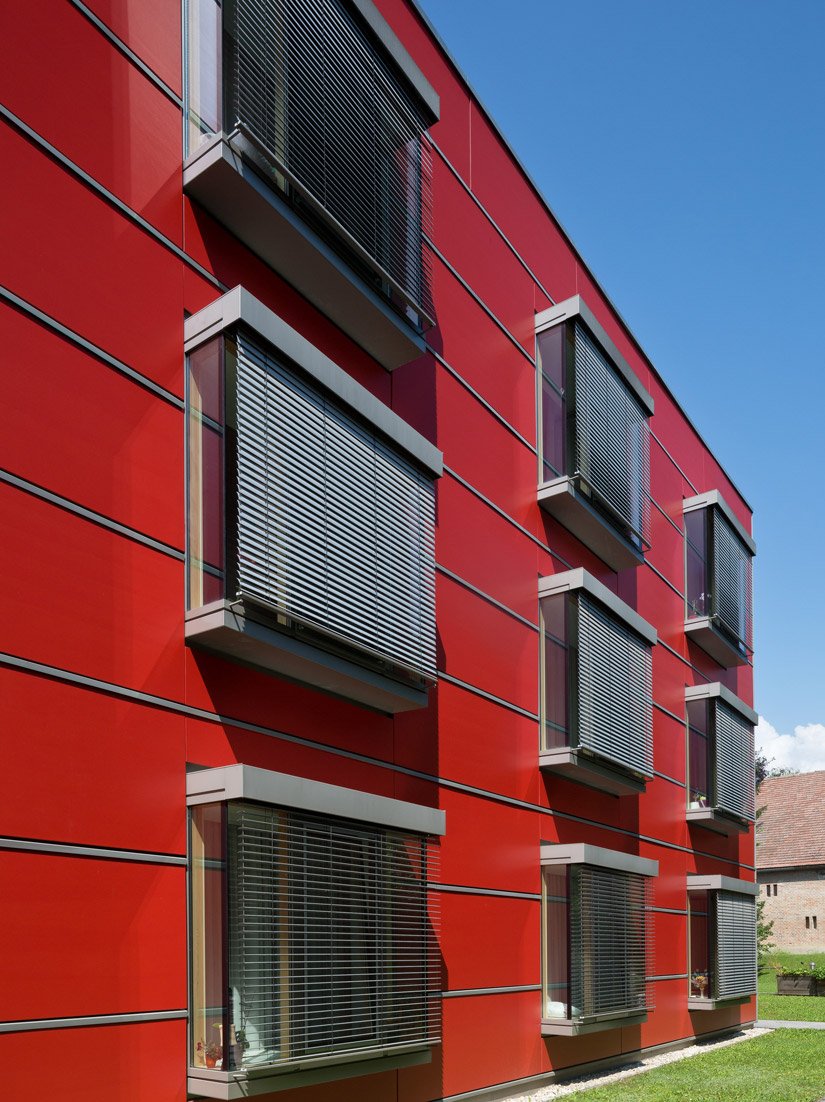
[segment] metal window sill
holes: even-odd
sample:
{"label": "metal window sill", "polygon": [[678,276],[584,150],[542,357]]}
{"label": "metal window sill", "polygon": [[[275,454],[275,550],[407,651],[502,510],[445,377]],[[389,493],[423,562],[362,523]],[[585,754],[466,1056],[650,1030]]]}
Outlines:
{"label": "metal window sill", "polygon": [[723,998],[706,998],[691,996],[688,999],[688,1008],[691,1012],[696,1011],[710,1011],[743,1004],[749,1001],[751,996],[743,996]]}
{"label": "metal window sill", "polygon": [[374,669],[271,626],[255,607],[239,602],[217,601],[186,613],[185,636],[187,645],[204,649],[236,662],[310,686],[387,714],[393,714],[428,706],[427,688],[397,680]]}
{"label": "metal window sill", "polygon": [[361,1054],[343,1054],[302,1062],[279,1068],[268,1067],[228,1072],[189,1066],[187,1088],[190,1097],[229,1100],[240,1099],[300,1087],[313,1085],[429,1063],[431,1059],[430,1046],[418,1046],[394,1052],[390,1049],[383,1050],[383,1054],[364,1059]]}
{"label": "metal window sill", "polygon": [[715,807],[706,807],[702,808],[688,808],[686,812],[686,820],[689,825],[695,825],[723,835],[730,836],[746,833],[749,829],[750,825],[747,821],[739,819]]}
{"label": "metal window sill", "polygon": [[541,1023],[541,1036],[575,1036],[638,1025],[644,1023],[647,1019],[647,1012],[636,1013],[631,1012],[626,1014],[618,1014],[614,1017],[600,1019],[593,1021],[586,1021],[566,1019],[542,1018]]}
{"label": "metal window sill", "polygon": [[730,668],[748,664],[748,657],[723,635],[714,625],[711,617],[700,617],[685,620],[684,629],[687,638],[695,643],[705,651],[708,655],[725,668]]}
{"label": "metal window sill", "polygon": [[645,791],[646,779],[624,771],[619,768],[612,768],[608,762],[604,762],[571,747],[541,749],[539,756],[539,766],[543,772],[557,774],[565,779],[586,785],[617,796],[628,795],[637,795]]}
{"label": "metal window sill", "polygon": [[567,475],[541,484],[537,491],[538,503],[542,510],[554,518],[586,546],[613,570],[620,571],[637,567],[644,562],[644,555],[618,532],[588,501]]}
{"label": "metal window sill", "polygon": [[226,135],[219,135],[196,151],[186,162],[183,173],[184,191],[269,265],[389,371],[422,355],[426,346],[420,331],[401,317],[306,225],[233,147]]}

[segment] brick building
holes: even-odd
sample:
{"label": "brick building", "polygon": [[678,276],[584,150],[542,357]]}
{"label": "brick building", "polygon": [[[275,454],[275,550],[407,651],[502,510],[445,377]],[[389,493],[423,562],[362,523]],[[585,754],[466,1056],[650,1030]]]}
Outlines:
{"label": "brick building", "polygon": [[756,866],[761,898],[765,900],[764,917],[774,923],[772,937],[778,949],[801,953],[825,950],[825,818],[825,770],[792,776],[767,778],[759,788],[758,803],[763,809],[757,829]]}
{"label": "brick building", "polygon": [[40,0],[0,6],[0,306],[6,411],[0,441],[0,506],[3,510],[0,705],[4,789],[0,807],[0,1053],[4,1098],[18,1102],[168,1102],[279,1093],[284,1102],[434,1102],[539,1086],[561,1072],[735,1029],[755,1016],[751,510],[599,284],[413,2],[399,0]]}

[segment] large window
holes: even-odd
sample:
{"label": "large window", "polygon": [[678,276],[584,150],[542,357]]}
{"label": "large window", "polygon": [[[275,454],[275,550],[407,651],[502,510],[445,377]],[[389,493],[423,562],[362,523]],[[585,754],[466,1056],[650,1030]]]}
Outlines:
{"label": "large window", "polygon": [[649,885],[658,870],[656,862],[586,845],[542,845],[543,969],[543,1033],[570,1034],[608,1028],[641,1020],[653,1004],[652,989],[648,981],[652,949]]}
{"label": "large window", "polygon": [[[215,0],[189,0],[187,50],[188,153],[192,157],[209,142],[224,141],[293,212],[404,318],[419,326],[432,321],[429,258],[423,242],[431,233],[431,170],[429,146],[422,134],[438,116],[438,98],[372,3],[349,4],[344,0],[237,0],[222,5]],[[195,195],[209,206],[218,199],[202,186]]]}
{"label": "large window", "polygon": [[[439,1039],[440,973],[433,937],[437,914],[428,898],[427,881],[437,878],[436,848],[428,836],[395,826],[307,809],[236,798],[217,801],[207,795],[191,808],[191,909],[192,979],[190,1065],[195,1076],[214,1071],[264,1077],[308,1067],[422,1051]],[[336,807],[352,802],[352,815],[398,818],[417,816],[439,829],[438,812],[303,780],[302,802],[322,806],[331,791]],[[277,800],[281,775],[237,767],[245,788],[259,795],[270,785]],[[287,799],[294,791],[294,778],[285,778]]]}
{"label": "large window", "polygon": [[541,721],[541,767],[616,793],[640,791],[652,773],[652,667],[651,648],[657,638],[655,630],[586,571],[576,570],[540,580],[540,600],[542,696]]}
{"label": "large window", "polygon": [[689,950],[689,1006],[698,1010],[712,1009],[721,1001],[747,998],[756,993],[756,919],[755,896],[759,888],[752,883],[718,875],[689,875],[688,880]]}
{"label": "large window", "polygon": [[746,830],[754,818],[754,726],[757,714],[718,682],[687,688],[686,703],[688,738],[688,820],[724,833]]}
{"label": "large window", "polygon": [[723,666],[731,666],[746,663],[752,651],[752,558],[756,548],[752,539],[717,492],[685,500],[684,507],[686,557],[686,632]]}
{"label": "large window", "polygon": [[539,366],[540,442],[540,503],[610,565],[619,570],[639,561],[649,539],[649,443],[648,418],[654,405],[594,317],[577,296],[537,317],[537,354]]}
{"label": "large window", "polygon": [[[288,354],[307,351],[306,364],[316,366],[325,359],[280,322],[280,333],[290,350],[274,347],[240,323],[190,350],[188,396],[188,598],[192,630],[204,625],[196,610],[223,601],[274,630],[397,680],[423,692],[435,678],[434,559],[434,475],[439,453],[328,360],[324,379],[344,397],[322,385]],[[296,676],[294,647],[286,674]],[[389,434],[393,432],[405,447],[397,446]]]}

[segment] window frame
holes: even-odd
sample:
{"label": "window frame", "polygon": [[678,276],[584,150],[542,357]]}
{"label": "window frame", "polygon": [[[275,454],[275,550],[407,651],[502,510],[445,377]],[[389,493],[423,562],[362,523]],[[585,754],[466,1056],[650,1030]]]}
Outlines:
{"label": "window frame", "polygon": [[[688,538],[686,523],[683,531],[684,541],[685,609],[684,631],[688,639],[692,639],[712,658],[726,668],[748,664],[753,653],[752,638],[752,560],[756,553],[756,544],[718,490],[714,490],[684,499],[682,506],[683,517],[703,511],[705,523],[705,554],[704,559],[706,592],[703,596],[706,607],[701,611],[691,611],[689,555],[692,547],[697,554],[695,546]],[[749,556],[748,578],[744,595],[745,608],[741,610],[744,618],[744,637],[735,636],[718,613],[718,572],[715,542],[715,518],[716,513]]]}
{"label": "window frame", "polygon": [[[652,915],[652,899],[650,886],[658,875],[659,865],[658,861],[583,843],[565,844],[541,842],[540,861],[542,873],[541,974],[542,1002],[541,1031],[544,1036],[573,1036],[638,1024],[646,1020],[648,1012],[653,1009],[654,1003],[651,981],[654,927]],[[645,1008],[630,1007],[625,1011],[618,1010],[574,1017],[550,1017],[546,1012],[550,1002],[548,995],[547,898],[547,873],[564,871],[567,878],[567,1010],[571,1010],[573,966],[575,953],[572,941],[571,905],[574,905],[576,882],[572,872],[578,868],[597,870],[619,876],[642,878],[646,881],[643,908],[645,917],[643,949]]]}
{"label": "window frame", "polygon": [[[728,835],[747,832],[755,821],[755,810],[745,816],[719,804],[718,784],[721,748],[718,741],[717,725],[720,702],[737,714],[749,727],[754,728],[758,721],[758,713],[718,681],[695,686],[687,686],[685,690],[686,714],[686,777],[687,821],[722,834]],[[712,782],[706,795],[707,804],[694,806],[691,778],[691,731],[689,708],[690,703],[703,703],[707,704],[708,726],[707,738],[708,774]],[[752,760],[755,752],[752,732],[750,761],[745,771],[749,783],[755,777]]]}
{"label": "window frame", "polygon": [[[646,525],[642,519],[639,533],[631,532],[627,522],[594,486],[584,484],[577,468],[575,453],[577,430],[575,345],[574,328],[579,325],[646,418],[646,425],[655,410],[654,401],[582,298],[576,295],[536,315],[535,322],[537,372],[536,379],[538,504],[614,569],[619,570],[640,565],[649,543]],[[564,427],[565,438],[562,450],[564,470],[547,478],[544,441],[544,380],[560,399],[561,410],[559,421]],[[544,368],[541,350],[543,336],[558,328],[564,331],[561,340],[561,386]],[[639,497],[644,517],[649,496],[649,436],[646,432]],[[551,474],[555,469],[554,464],[547,462]]]}
{"label": "window frame", "polygon": [[[757,958],[756,939],[756,897],[760,891],[758,883],[715,874],[688,874],[687,879],[687,893],[688,915],[690,915],[690,896],[693,891],[707,893],[709,915],[713,914],[714,924],[708,923],[708,955],[713,974],[709,979],[709,993],[706,997],[692,995],[692,987],[690,924],[688,920],[687,965],[687,998],[689,1010],[704,1011],[745,1003],[756,995],[756,962]],[[719,919],[717,907],[719,893],[726,893],[754,899],[753,960],[754,980],[752,993],[718,996],[720,977],[719,950]]]}
{"label": "window frame", "polygon": [[[578,613],[570,608],[572,599],[581,594],[592,600],[620,627],[629,629],[652,651],[658,640],[656,629],[586,570],[579,568],[539,579],[539,659],[540,665],[539,696],[540,736],[539,759],[540,768],[615,794],[637,794],[644,790],[647,780],[652,778],[652,698],[649,704],[650,720],[647,745],[651,760],[650,769],[644,772],[601,755],[578,743],[579,705],[576,687],[580,643],[577,626]],[[568,725],[566,745],[548,747],[546,736],[548,705],[545,620],[542,603],[545,598],[562,598],[565,603],[565,620],[568,632],[565,649],[567,654],[565,671]]]}
{"label": "window frame", "polygon": [[[222,945],[223,991],[229,991],[228,953],[230,916],[227,899],[228,823],[229,807],[257,805],[270,808],[274,814],[299,815],[319,823],[330,822],[332,829],[364,829],[420,839],[427,852],[426,877],[420,883],[422,898],[426,902],[428,974],[439,965],[434,938],[438,923],[438,899],[429,890],[429,883],[438,879],[437,844],[446,829],[446,813],[433,808],[241,764],[222,767],[197,769],[187,773],[187,805],[190,813],[218,809],[223,837],[220,875],[222,896],[219,940]],[[333,1080],[427,1062],[433,1045],[440,1042],[440,1036],[370,1050],[359,1044],[342,1045],[334,1052],[301,1054],[296,1059],[237,1068],[201,1067],[193,1062],[195,1006],[192,1001],[187,1040],[188,1090],[209,1098],[238,1098],[284,1088]],[[200,927],[191,895],[189,902],[189,989],[191,994],[200,965],[195,956]],[[195,867],[194,833],[190,832],[189,865],[190,892],[198,892],[198,877],[204,875]],[[436,1014],[441,1001],[429,986],[421,991]],[[224,1027],[234,1032],[228,1000],[220,1011]],[[380,875],[392,873],[388,865]],[[217,863],[211,857],[204,867]]]}
{"label": "window frame", "polygon": [[[256,599],[236,600],[237,532],[232,519],[238,516],[237,495],[235,401],[230,399],[237,389],[232,344],[234,334],[246,334],[288,376],[315,394],[344,420],[374,438],[377,457],[385,456],[384,470],[395,460],[420,482],[427,500],[443,470],[443,454],[375,396],[242,287],[237,287],[184,321],[184,350],[191,364],[195,355],[214,341],[221,341],[224,379],[223,464],[224,539],[223,566],[225,589],[219,599],[187,610],[186,635],[189,645],[202,646],[389,713],[426,706],[428,690],[435,681],[434,634],[418,634],[419,653],[428,661],[417,670],[397,656],[372,649],[357,637],[292,618],[288,621],[279,611]],[[434,550],[426,516],[420,513],[420,567],[421,633],[433,622]],[[202,420],[192,406],[193,388],[187,367],[186,475],[189,488],[198,462],[193,459]],[[192,493],[187,490],[187,599],[192,595]]]}

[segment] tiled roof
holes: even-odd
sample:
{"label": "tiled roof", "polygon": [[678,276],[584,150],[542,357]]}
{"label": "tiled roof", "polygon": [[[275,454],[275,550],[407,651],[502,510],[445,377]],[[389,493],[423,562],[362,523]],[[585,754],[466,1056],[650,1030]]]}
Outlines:
{"label": "tiled roof", "polygon": [[825,770],[793,776],[767,778],[761,786],[756,797],[757,808],[764,807],[757,826],[756,868],[785,868],[797,866],[825,865]]}

